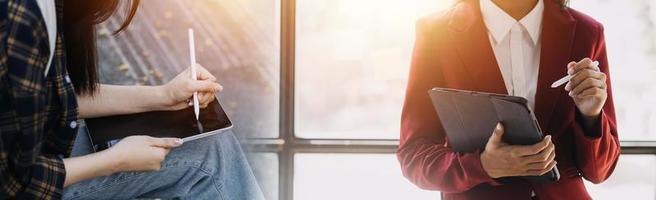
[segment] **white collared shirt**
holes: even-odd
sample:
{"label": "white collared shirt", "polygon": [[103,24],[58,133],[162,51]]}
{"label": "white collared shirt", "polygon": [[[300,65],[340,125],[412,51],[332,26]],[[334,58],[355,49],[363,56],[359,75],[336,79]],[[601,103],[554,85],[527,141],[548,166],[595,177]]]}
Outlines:
{"label": "white collared shirt", "polygon": [[483,18],[488,31],[489,38],[507,90],[510,95],[523,97],[527,99],[531,108],[534,109],[541,50],[541,41],[542,21],[544,9],[544,5],[543,0],[539,0],[535,7],[528,14],[518,21],[513,18],[500,8],[491,0],[480,0],[480,6]]}
{"label": "white collared shirt", "polygon": [[48,62],[46,66],[44,76],[47,76],[53,58],[55,53],[55,49],[57,33],[57,23],[56,6],[54,0],[36,0],[39,7],[48,33],[50,54]]}

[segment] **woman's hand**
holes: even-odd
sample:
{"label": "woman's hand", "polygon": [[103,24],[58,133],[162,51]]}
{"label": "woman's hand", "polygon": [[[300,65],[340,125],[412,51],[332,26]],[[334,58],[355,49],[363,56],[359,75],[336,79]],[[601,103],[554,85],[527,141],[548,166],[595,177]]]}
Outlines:
{"label": "woman's hand", "polygon": [[117,144],[106,150],[112,159],[117,161],[116,163],[115,172],[126,171],[150,171],[159,170],[163,161],[172,148],[182,145],[182,140],[177,138],[157,138],[146,136],[131,136],[123,139]]}
{"label": "woman's hand", "polygon": [[579,111],[586,119],[586,121],[595,121],[599,116],[607,98],[607,86],[606,81],[607,75],[600,71],[599,67],[592,64],[594,62],[590,59],[586,58],[578,62],[572,62],[568,64],[568,74],[573,76],[565,87],[565,89],[573,99]]}
{"label": "woman's hand", "polygon": [[499,123],[496,127],[492,135],[489,139],[484,150],[480,155],[481,165],[490,177],[497,178],[512,176],[540,176],[550,171],[556,166],[555,155],[555,147],[551,140],[551,136],[546,136],[541,142],[531,145],[510,145],[502,141],[504,130],[503,126]]}
{"label": "woman's hand", "polygon": [[165,107],[169,110],[180,110],[189,107],[194,92],[198,92],[199,103],[201,108],[207,107],[215,98],[215,93],[223,90],[223,87],[218,83],[216,78],[203,67],[199,64],[197,64],[197,76],[198,80],[191,80],[191,70],[188,68],[166,84],[160,87],[165,98],[167,98]]}

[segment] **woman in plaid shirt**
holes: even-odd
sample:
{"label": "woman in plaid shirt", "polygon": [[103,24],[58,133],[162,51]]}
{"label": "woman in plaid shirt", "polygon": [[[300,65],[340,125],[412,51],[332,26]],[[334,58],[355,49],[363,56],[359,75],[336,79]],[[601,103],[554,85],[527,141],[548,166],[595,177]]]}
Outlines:
{"label": "woman in plaid shirt", "polygon": [[[256,183],[239,145],[233,134],[223,134],[178,148],[183,142],[177,138],[155,138],[144,136],[135,136],[126,138],[108,150],[70,158],[78,127],[78,118],[84,118],[162,110],[177,110],[186,108],[193,92],[199,92],[201,106],[206,106],[222,88],[211,74],[199,66],[199,81],[191,80],[188,69],[163,86],[114,86],[98,84],[96,69],[95,25],[107,19],[118,8],[119,0],[89,1],[85,0],[49,0],[0,0],[0,199],[128,199],[140,197],[177,197],[197,199],[261,199],[262,195]],[[139,0],[130,2],[131,8],[125,23],[117,32],[125,28],[134,16]]]}

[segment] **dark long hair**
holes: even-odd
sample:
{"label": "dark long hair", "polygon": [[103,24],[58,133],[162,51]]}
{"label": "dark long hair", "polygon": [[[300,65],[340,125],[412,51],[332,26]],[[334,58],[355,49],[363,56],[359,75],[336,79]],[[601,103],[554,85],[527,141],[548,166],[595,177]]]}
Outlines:
{"label": "dark long hair", "polygon": [[98,72],[98,53],[96,47],[96,25],[107,20],[111,16],[121,7],[124,6],[126,13],[123,24],[113,34],[117,34],[127,27],[134,17],[137,11],[140,0],[123,0],[124,5],[120,4],[122,0],[65,0],[64,3],[63,29],[65,41],[65,49],[67,60],[67,69],[75,89],[78,94],[88,94],[93,95],[97,88],[99,83]]}

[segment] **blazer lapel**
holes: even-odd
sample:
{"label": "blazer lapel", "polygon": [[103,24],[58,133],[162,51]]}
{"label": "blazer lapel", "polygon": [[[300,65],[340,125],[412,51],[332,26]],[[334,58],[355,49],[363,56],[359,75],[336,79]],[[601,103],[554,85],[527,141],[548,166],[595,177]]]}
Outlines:
{"label": "blazer lapel", "polygon": [[475,88],[479,91],[503,94],[508,93],[490,43],[488,34],[480,12],[479,2],[470,0],[457,4],[451,15],[451,20],[449,24],[451,28],[449,37],[453,38],[457,52],[460,57],[455,59],[461,59],[471,76],[473,81],[470,86]]}
{"label": "blazer lapel", "polygon": [[567,74],[567,64],[571,61],[571,55],[575,33],[576,22],[566,9],[564,9],[558,4],[551,1],[545,1],[545,9],[543,17],[542,44],[536,99],[535,113],[538,120],[543,129],[549,126],[549,123],[558,99],[563,92],[562,87],[556,88],[551,88],[550,85],[555,81],[561,78]]}

